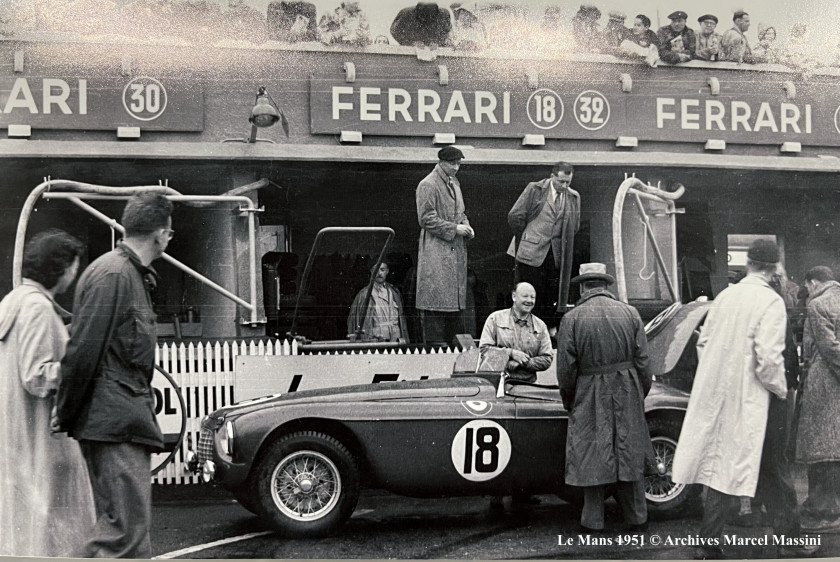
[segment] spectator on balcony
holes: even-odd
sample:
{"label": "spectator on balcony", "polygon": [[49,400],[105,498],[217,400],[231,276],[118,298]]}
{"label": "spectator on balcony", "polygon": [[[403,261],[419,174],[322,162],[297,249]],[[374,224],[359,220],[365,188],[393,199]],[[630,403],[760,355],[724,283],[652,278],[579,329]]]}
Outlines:
{"label": "spectator on balcony", "polygon": [[810,72],[820,66],[820,62],[814,54],[810,39],[810,29],[806,23],[797,23],[791,29],[789,38],[780,56],[780,62],[785,65],[805,73]]}
{"label": "spectator on balcony", "polygon": [[359,3],[355,2],[343,2],[331,13],[325,14],[321,19],[318,26],[319,38],[323,44],[340,44],[358,46],[366,46],[371,43],[370,30],[367,18],[360,8]]}
{"label": "spectator on balcony", "polygon": [[630,30],[625,27],[624,23],[626,19],[626,14],[616,11],[610,11],[609,18],[604,33],[604,46],[607,51],[617,51],[617,49],[630,33]]}
{"label": "spectator on balcony", "polygon": [[659,55],[662,60],[670,64],[675,64],[687,62],[695,58],[696,38],[694,30],[686,26],[687,14],[682,11],[675,11],[668,16],[671,21],[669,25],[661,27],[657,32],[659,40]]}
{"label": "spectator on balcony", "polygon": [[723,34],[721,41],[719,60],[726,61],[751,64],[757,62],[754,57],[748,40],[745,35],[750,26],[750,17],[748,13],[738,10],[733,16],[734,26]]}
{"label": "spectator on balcony", "polygon": [[620,45],[621,53],[631,56],[634,55],[643,58],[647,64],[653,67],[657,66],[659,61],[659,37],[650,29],[651,21],[648,17],[642,14],[638,14],[635,18],[633,28]]}
{"label": "spectator on balcony", "polygon": [[758,31],[758,43],[753,50],[753,55],[758,62],[774,64],[779,62],[779,53],[776,45],[777,33],[775,28],[771,26],[765,27],[759,22]]}
{"label": "spectator on balcony", "polygon": [[270,39],[287,42],[315,41],[318,35],[317,30],[316,8],[313,3],[301,1],[273,1],[267,7],[267,20]]}
{"label": "spectator on balcony", "polygon": [[585,52],[599,52],[602,47],[602,36],[597,23],[601,16],[601,12],[596,6],[587,4],[582,4],[572,20],[572,34],[577,44],[578,51]]}
{"label": "spectator on balcony", "polygon": [[451,24],[449,12],[434,3],[419,2],[416,6],[402,9],[393,20],[390,30],[392,35],[398,44],[410,46],[441,46],[448,42],[451,29]]}
{"label": "spectator on balcony", "polygon": [[487,39],[485,27],[474,13],[466,8],[462,7],[461,3],[454,3],[450,6],[453,14],[454,24],[450,36],[450,38],[453,48],[465,51],[475,51],[483,49],[487,46]]}
{"label": "spectator on balcony", "polygon": [[718,18],[711,14],[706,14],[698,18],[700,29],[697,35],[697,41],[695,55],[697,59],[709,61],[716,61],[718,58],[722,36],[714,31],[718,23]]}

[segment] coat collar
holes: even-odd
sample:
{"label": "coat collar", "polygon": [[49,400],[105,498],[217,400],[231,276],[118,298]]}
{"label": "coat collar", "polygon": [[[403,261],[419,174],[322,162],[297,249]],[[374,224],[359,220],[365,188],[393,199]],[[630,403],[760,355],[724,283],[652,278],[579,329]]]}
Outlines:
{"label": "coat collar", "polygon": [[121,241],[117,243],[116,250],[122,252],[136,268],[143,278],[149,288],[153,290],[157,287],[159,278],[155,269],[150,265],[147,266],[143,264],[138,254],[127,245]]}
{"label": "coat collar", "polygon": [[832,289],[840,288],[840,284],[836,281],[828,281],[816,290],[814,294],[809,296],[809,302],[819,297],[827,292]]}
{"label": "coat collar", "polygon": [[576,306],[578,306],[591,299],[597,296],[601,296],[609,298],[615,300],[617,300],[615,296],[609,291],[605,288],[600,288],[591,291],[577,301]]}

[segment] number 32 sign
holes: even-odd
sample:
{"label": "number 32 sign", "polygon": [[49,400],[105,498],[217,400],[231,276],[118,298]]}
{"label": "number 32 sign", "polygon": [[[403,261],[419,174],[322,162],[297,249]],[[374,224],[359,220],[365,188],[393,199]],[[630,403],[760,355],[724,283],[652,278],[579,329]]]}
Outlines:
{"label": "number 32 sign", "polygon": [[511,444],[509,436],[503,427],[491,420],[473,420],[462,426],[455,436],[451,446],[451,458],[455,468],[465,479],[473,481],[487,481],[499,475],[508,465],[511,454]]}
{"label": "number 32 sign", "polygon": [[123,104],[127,112],[136,119],[142,121],[151,121],[161,116],[166,108],[168,100],[165,88],[158,80],[148,77],[137,77],[127,84],[123,91]]}

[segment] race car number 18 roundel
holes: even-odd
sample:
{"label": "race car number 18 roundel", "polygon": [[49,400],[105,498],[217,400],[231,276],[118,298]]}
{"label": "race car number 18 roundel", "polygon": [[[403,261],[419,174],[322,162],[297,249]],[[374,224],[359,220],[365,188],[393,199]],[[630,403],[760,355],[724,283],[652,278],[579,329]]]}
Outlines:
{"label": "race car number 18 roundel", "polygon": [[451,446],[451,459],[456,470],[466,479],[473,481],[484,481],[492,479],[504,471],[510,459],[511,453],[511,443],[508,435],[504,428],[492,420],[481,419],[471,421],[462,426],[455,436]]}

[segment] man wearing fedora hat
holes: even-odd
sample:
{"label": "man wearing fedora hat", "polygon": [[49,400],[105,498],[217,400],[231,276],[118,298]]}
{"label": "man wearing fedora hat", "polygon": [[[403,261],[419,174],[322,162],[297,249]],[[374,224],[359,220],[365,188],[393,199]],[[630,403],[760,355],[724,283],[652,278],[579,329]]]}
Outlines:
{"label": "man wearing fedora hat", "polygon": [[416,193],[416,206],[420,232],[417,264],[416,307],[420,312],[424,344],[443,342],[450,345],[456,334],[465,332],[463,313],[466,307],[467,285],[467,255],[466,240],[474,238],[474,232],[465,213],[465,207],[460,185],[456,177],[464,153],[454,146],[446,146],[438,151],[439,163],[418,185]]}
{"label": "man wearing fedora hat", "polygon": [[694,30],[686,26],[687,14],[682,11],[675,11],[667,17],[672,21],[669,25],[661,27],[657,32],[660,46],[659,55],[664,62],[671,64],[687,62],[695,57],[696,41]]}
{"label": "man wearing fedora hat", "polygon": [[581,264],[579,275],[570,281],[581,285],[581,297],[574,308],[562,318],[557,335],[557,375],[562,401],[569,414],[566,447],[565,484],[584,488],[584,504],[580,523],[586,530],[601,530],[604,526],[604,498],[606,485],[616,484],[616,496],[626,522],[632,530],[643,530],[647,522],[647,508],[644,490],[645,458],[650,446],[649,430],[645,419],[644,399],[650,389],[652,380],[648,368],[647,341],[642,320],[636,309],[618,300],[606,289],[616,281],[601,263]]}
{"label": "man wearing fedora hat", "polygon": [[[785,401],[788,390],[783,357],[787,319],[784,301],[770,285],[780,259],[779,249],[773,240],[758,239],[750,246],[747,256],[747,277],[718,294],[708,312],[697,343],[698,362],[688,407],[674,458],[672,478],[676,483],[703,484],[706,488],[704,513],[699,535],[714,542],[700,547],[699,557],[723,558],[722,537],[725,522],[738,512],[739,496],[753,497],[762,480],[772,475],[766,469],[762,457],[772,394]],[[777,533],[795,537],[799,534],[799,522],[795,518],[795,506],[787,514],[779,512],[780,502],[775,501],[767,505]],[[773,491],[778,497],[781,491],[777,488]]]}

